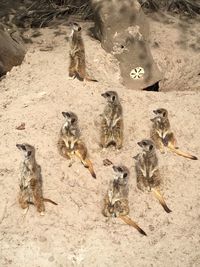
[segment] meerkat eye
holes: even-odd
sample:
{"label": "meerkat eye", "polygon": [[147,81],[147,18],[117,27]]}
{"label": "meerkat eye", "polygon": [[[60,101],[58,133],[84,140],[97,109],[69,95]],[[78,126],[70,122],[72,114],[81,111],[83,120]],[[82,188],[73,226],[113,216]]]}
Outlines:
{"label": "meerkat eye", "polygon": [[157,113],[160,113],[158,114],[163,113],[159,110],[157,110]]}
{"label": "meerkat eye", "polygon": [[124,47],[124,45],[121,45],[122,50]]}
{"label": "meerkat eye", "polygon": [[108,93],[106,93],[106,97],[110,97],[110,94]]}
{"label": "meerkat eye", "polygon": [[114,102],[116,98],[115,96],[112,96],[112,101]]}
{"label": "meerkat eye", "polygon": [[145,147],[147,144],[144,140],[142,143]]}
{"label": "meerkat eye", "polygon": [[128,174],[126,173],[124,173],[123,176],[123,178],[126,178]]}

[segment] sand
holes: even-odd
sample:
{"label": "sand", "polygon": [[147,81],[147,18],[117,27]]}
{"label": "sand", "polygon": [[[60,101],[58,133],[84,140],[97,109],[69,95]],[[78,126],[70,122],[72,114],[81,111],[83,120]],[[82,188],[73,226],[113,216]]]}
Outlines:
{"label": "sand", "polygon": [[[69,30],[63,27],[56,29],[41,29],[42,36],[33,39],[33,44],[29,44],[26,57],[22,65],[14,68],[0,83],[0,118],[1,122],[0,133],[0,185],[1,191],[0,214],[0,266],[28,267],[87,266],[97,267],[112,266],[120,267],[167,266],[200,267],[200,194],[200,168],[199,161],[192,161],[167,152],[163,155],[158,153],[161,174],[164,181],[164,196],[173,212],[167,215],[151,194],[143,193],[136,188],[136,179],[133,156],[141,150],[136,142],[148,137],[151,124],[150,119],[153,115],[152,110],[159,107],[168,109],[172,128],[177,138],[180,147],[200,157],[200,132],[199,128],[200,114],[200,84],[198,51],[188,46],[183,50],[177,42],[179,37],[178,21],[168,24],[154,20],[151,25],[151,44],[153,56],[166,78],[161,84],[161,93],[148,92],[126,89],[121,85],[118,65],[114,58],[104,52],[98,41],[92,39],[84,32],[89,75],[99,80],[99,83],[84,83],[77,80],[69,80],[67,72],[69,62],[68,51],[68,44],[65,38]],[[36,158],[42,168],[44,196],[57,201],[58,207],[47,203],[45,216],[41,217],[32,205],[24,218],[17,201],[18,181],[20,174],[19,165],[21,161],[21,156],[15,145],[21,142],[28,142],[36,147]],[[113,174],[111,167],[105,167],[102,162],[106,157],[116,164],[122,163],[130,169],[130,215],[147,233],[147,237],[141,236],[135,229],[128,226],[118,219],[108,220],[101,215],[102,200]],[[58,154],[56,144],[60,127],[64,121],[61,112],[71,110],[78,114],[82,136],[86,143],[97,174],[97,180],[93,179],[78,160],[70,169],[67,161]],[[116,151],[110,148],[105,152],[99,148],[99,117],[106,103],[100,94],[109,89],[117,91],[124,109],[124,145],[121,151]],[[15,129],[24,121],[26,130]],[[51,51],[40,51],[48,46],[54,47]],[[196,37],[189,31],[188,40]],[[192,25],[193,32],[197,32],[197,25]],[[65,35],[55,35],[55,31],[59,31]],[[89,25],[84,23],[84,29]]]}

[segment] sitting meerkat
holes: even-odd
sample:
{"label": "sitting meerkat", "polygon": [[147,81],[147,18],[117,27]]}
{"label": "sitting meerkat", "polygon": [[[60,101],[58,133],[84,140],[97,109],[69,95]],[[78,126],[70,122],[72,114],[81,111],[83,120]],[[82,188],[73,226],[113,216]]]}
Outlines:
{"label": "sitting meerkat", "polygon": [[159,193],[158,188],[161,188],[160,187],[162,183],[160,175],[158,163],[158,159],[157,157],[154,143],[150,140],[145,139],[137,143],[141,148],[142,146],[142,152],[133,158],[136,160],[135,170],[136,169],[137,182],[137,186],[140,190],[145,191],[151,191],[155,194],[154,195],[158,200],[163,207],[166,212],[169,213],[171,212],[164,200],[163,196]]}
{"label": "sitting meerkat", "polygon": [[60,155],[68,159],[68,160],[72,160],[74,155],[78,157],[86,168],[88,168],[93,178],[96,178],[96,175],[94,171],[93,166],[91,162],[88,157],[88,154],[86,146],[83,142],[80,137],[80,131],[78,125],[78,118],[76,114],[72,112],[62,112],[62,115],[67,119],[61,128],[57,145],[58,149]]}
{"label": "sitting meerkat", "polygon": [[156,115],[157,116],[150,120],[153,122],[151,132],[151,137],[155,144],[157,149],[159,149],[163,154],[164,152],[164,147],[166,147],[176,154],[193,160],[197,160],[197,157],[189,154],[182,151],[178,148],[176,139],[173,132],[171,131],[170,127],[170,123],[168,117],[168,112],[166,109],[160,108],[158,109],[153,111]]}
{"label": "sitting meerkat", "polygon": [[77,78],[82,81],[92,81],[97,82],[97,80],[91,78],[87,75],[86,70],[85,50],[81,32],[82,32],[82,29],[80,25],[76,23],[71,23],[71,29],[72,29],[69,40],[70,44],[70,50],[69,54],[70,56],[69,75],[70,78]]}
{"label": "sitting meerkat", "polygon": [[123,116],[122,107],[119,100],[117,92],[113,91],[108,91],[102,94],[102,96],[107,100],[107,104],[102,115],[101,128],[101,138],[100,143],[103,148],[107,148],[111,144],[115,145],[117,149],[121,149],[122,148],[123,140]]}
{"label": "sitting meerkat", "polygon": [[133,221],[127,216],[129,213],[128,193],[129,189],[128,186],[129,174],[129,170],[124,166],[113,166],[113,168],[115,175],[113,180],[111,181],[109,189],[105,197],[104,202],[104,206],[102,212],[105,217],[117,217],[121,219],[127,224],[137,229],[141,234],[146,235],[146,233]]}
{"label": "sitting meerkat", "polygon": [[16,144],[17,148],[22,152],[23,156],[23,160],[21,166],[21,175],[19,183],[20,189],[18,201],[22,209],[26,209],[27,212],[29,205],[29,204],[33,204],[36,206],[38,213],[39,211],[41,215],[45,215],[44,214],[45,209],[44,202],[49,202],[55,205],[57,205],[58,204],[49,199],[43,197],[42,188],[42,183],[41,168],[37,163],[35,157],[35,148],[27,143],[22,143],[24,144]]}

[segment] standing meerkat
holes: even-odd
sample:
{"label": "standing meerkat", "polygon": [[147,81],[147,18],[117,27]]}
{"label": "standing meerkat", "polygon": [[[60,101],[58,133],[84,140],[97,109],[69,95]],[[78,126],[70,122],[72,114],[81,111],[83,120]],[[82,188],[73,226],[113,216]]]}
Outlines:
{"label": "standing meerkat", "polygon": [[137,229],[141,234],[146,235],[146,233],[133,221],[127,216],[129,213],[129,209],[128,194],[129,190],[128,186],[129,174],[129,170],[124,166],[113,166],[114,174],[115,172],[114,178],[110,183],[110,185],[107,193],[104,200],[104,206],[102,212],[102,214],[106,217],[117,217],[121,219],[127,224]]}
{"label": "standing meerkat", "polygon": [[178,148],[176,139],[173,132],[171,131],[170,124],[168,117],[168,112],[166,109],[160,108],[158,109],[153,111],[156,115],[157,116],[150,120],[153,122],[150,135],[155,144],[157,149],[159,149],[163,154],[164,152],[164,148],[166,147],[176,154],[193,160],[197,160],[197,157],[190,154],[182,151]]}
{"label": "standing meerkat", "polygon": [[96,178],[96,175],[94,171],[92,163],[89,159],[86,145],[83,142],[80,137],[80,131],[78,125],[78,118],[76,114],[72,112],[62,112],[62,115],[67,119],[61,128],[57,145],[58,149],[60,155],[68,159],[68,160],[72,160],[74,155],[78,157],[86,168],[88,168],[93,178]]}
{"label": "standing meerkat", "polygon": [[135,169],[136,169],[137,182],[137,186],[140,190],[145,191],[151,191],[153,192],[155,197],[156,197],[167,213],[170,213],[171,211],[167,206],[162,195],[160,194],[158,190],[160,187],[162,182],[161,180],[158,163],[158,159],[157,157],[154,143],[150,140],[145,139],[137,143],[142,148],[142,152],[140,153],[136,156],[134,158],[136,161]]}
{"label": "standing meerkat", "polygon": [[22,152],[23,156],[23,160],[21,164],[21,174],[19,183],[20,189],[18,201],[22,209],[26,209],[27,212],[29,205],[29,204],[33,204],[36,206],[38,213],[39,211],[41,215],[45,215],[44,214],[45,209],[44,202],[49,202],[55,205],[57,205],[58,204],[49,199],[43,197],[42,188],[42,180],[41,169],[40,165],[37,164],[35,157],[35,148],[27,143],[22,143],[24,144],[16,144],[17,148]]}
{"label": "standing meerkat", "polygon": [[122,106],[121,106],[117,92],[113,91],[108,91],[102,94],[102,96],[107,100],[107,104],[102,115],[101,128],[101,132],[100,143],[103,148],[107,148],[109,145],[114,144],[117,149],[121,149],[122,148],[123,140],[123,115]]}
{"label": "standing meerkat", "polygon": [[87,74],[86,69],[85,50],[83,41],[82,36],[82,29],[80,25],[76,23],[71,23],[71,32],[69,40],[70,44],[70,50],[69,54],[70,56],[69,75],[70,78],[77,78],[82,81],[92,81],[97,82],[97,80],[90,78]]}

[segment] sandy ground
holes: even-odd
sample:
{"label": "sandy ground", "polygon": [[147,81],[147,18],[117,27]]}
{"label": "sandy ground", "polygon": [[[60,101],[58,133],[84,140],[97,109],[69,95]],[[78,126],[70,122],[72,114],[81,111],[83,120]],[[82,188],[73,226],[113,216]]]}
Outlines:
{"label": "sandy ground", "polygon": [[[98,267],[110,266],[122,267],[171,266],[200,267],[200,194],[199,161],[191,161],[166,152],[163,156],[158,153],[161,173],[164,181],[164,194],[172,213],[167,215],[152,195],[140,192],[136,187],[133,156],[137,154],[140,150],[136,143],[142,139],[148,137],[151,123],[152,110],[159,107],[168,108],[171,124],[181,147],[200,157],[200,132],[199,128],[200,114],[200,106],[199,61],[197,62],[197,51],[189,47],[183,51],[177,43],[178,33],[174,24],[164,24],[155,20],[152,24],[152,52],[161,70],[166,73],[166,80],[161,84],[163,92],[157,93],[128,90],[119,83],[119,71],[115,60],[101,49],[100,43],[85,35],[85,41],[89,73],[99,81],[99,83],[83,83],[76,80],[69,80],[67,74],[68,62],[68,45],[65,37],[67,31],[64,27],[59,29],[64,35],[55,35],[55,29],[42,29],[41,36],[33,39],[34,43],[30,45],[25,59],[22,65],[13,69],[6,78],[0,82],[0,118],[1,122],[0,135],[0,185],[1,191],[0,214],[0,266],[28,267],[87,266]],[[42,166],[44,195],[59,203],[58,207],[47,203],[45,216],[41,217],[36,211],[34,207],[30,207],[25,219],[17,202],[19,167],[21,156],[15,145],[21,142],[27,142],[35,146],[37,161]],[[104,167],[102,162],[107,157],[116,164],[122,163],[130,169],[130,215],[149,234],[145,238],[135,230],[117,219],[106,220],[101,214],[102,200],[113,174],[111,167]],[[83,138],[86,142],[97,174],[97,180],[92,179],[87,170],[78,161],[69,169],[67,161],[59,156],[56,147],[59,130],[64,120],[60,112],[70,110],[78,114]],[[99,115],[106,104],[100,94],[108,89],[117,90],[124,108],[125,137],[123,149],[118,153],[111,148],[104,152],[99,147]],[[22,131],[14,129],[24,121],[26,129]],[[48,46],[53,46],[53,51],[39,51]],[[183,92],[166,90],[189,89]]]}

